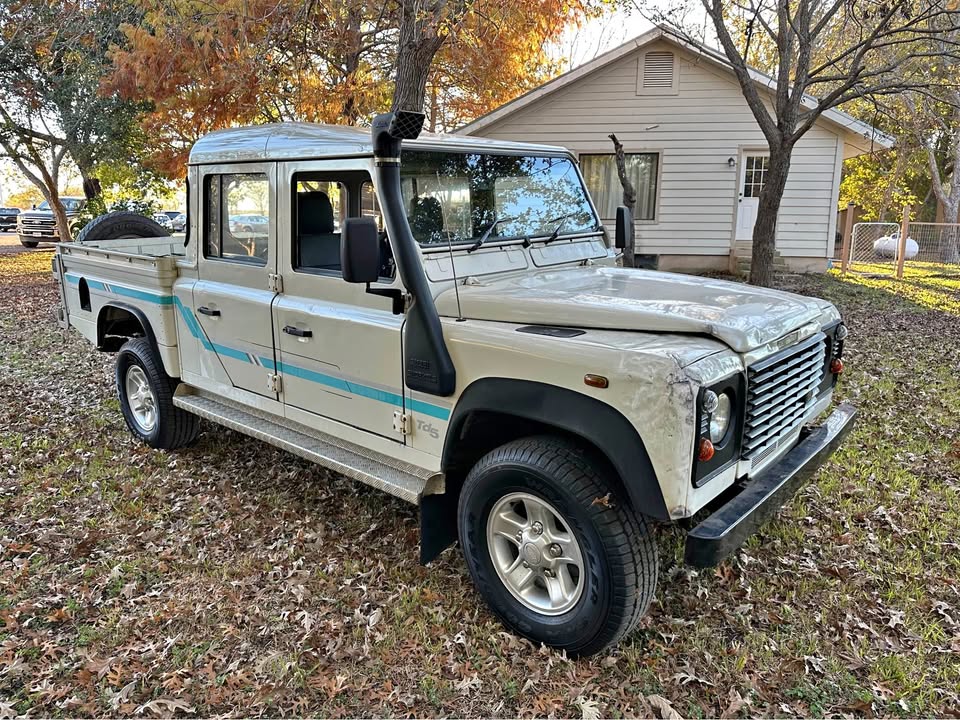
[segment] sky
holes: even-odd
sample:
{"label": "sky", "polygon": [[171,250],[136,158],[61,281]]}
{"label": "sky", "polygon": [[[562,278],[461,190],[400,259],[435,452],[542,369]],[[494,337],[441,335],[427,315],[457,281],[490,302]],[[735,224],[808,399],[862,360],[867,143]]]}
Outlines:
{"label": "sky", "polygon": [[[582,27],[569,30],[555,48],[555,56],[564,60],[566,64],[565,70],[570,70],[623,43],[644,33],[652,27],[653,23],[645,18],[636,7],[628,9],[622,9],[612,13],[606,13],[601,17],[590,20]],[[645,4],[653,12],[668,14],[679,5],[691,8],[683,16],[684,25],[688,28],[703,27],[706,17],[699,3],[676,0],[647,0]]]}

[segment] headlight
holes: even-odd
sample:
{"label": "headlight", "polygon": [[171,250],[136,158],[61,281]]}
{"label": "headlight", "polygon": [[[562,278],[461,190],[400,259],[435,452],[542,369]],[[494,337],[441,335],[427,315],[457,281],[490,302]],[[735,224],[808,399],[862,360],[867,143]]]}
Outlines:
{"label": "headlight", "polygon": [[724,438],[729,427],[732,413],[732,404],[730,395],[727,393],[721,393],[717,398],[716,408],[711,412],[709,426],[709,434],[711,442],[716,444],[721,442]]}

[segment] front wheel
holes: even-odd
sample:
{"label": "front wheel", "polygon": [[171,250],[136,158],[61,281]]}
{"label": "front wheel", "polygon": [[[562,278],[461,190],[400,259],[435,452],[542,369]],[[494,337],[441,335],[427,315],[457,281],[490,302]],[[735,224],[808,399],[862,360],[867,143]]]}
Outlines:
{"label": "front wheel", "polygon": [[620,640],[634,628],[654,595],[658,568],[656,546],[643,516],[634,512],[621,497],[617,487],[579,447],[556,437],[530,437],[503,445],[482,458],[469,473],[460,496],[458,517],[461,544],[473,581],[493,611],[508,627],[528,638],[583,656],[596,653]]}
{"label": "front wheel", "polygon": [[128,427],[133,434],[151,447],[159,449],[175,449],[191,444],[199,434],[199,418],[175,406],[172,400],[177,381],[166,374],[159,359],[147,338],[135,338],[126,342],[119,351],[116,364],[116,382],[122,413]]}

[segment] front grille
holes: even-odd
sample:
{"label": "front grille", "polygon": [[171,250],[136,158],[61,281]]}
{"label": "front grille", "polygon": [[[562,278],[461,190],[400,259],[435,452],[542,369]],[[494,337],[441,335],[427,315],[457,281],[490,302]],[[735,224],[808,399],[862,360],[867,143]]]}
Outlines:
{"label": "front grille", "polygon": [[751,366],[748,371],[747,405],[742,452],[743,459],[753,460],[754,464],[767,457],[778,445],[781,439],[796,430],[813,404],[825,372],[826,337],[821,333],[798,345]]}
{"label": "front grille", "polygon": [[52,228],[55,223],[53,220],[26,218],[22,220],[22,224],[26,227],[39,229]]}

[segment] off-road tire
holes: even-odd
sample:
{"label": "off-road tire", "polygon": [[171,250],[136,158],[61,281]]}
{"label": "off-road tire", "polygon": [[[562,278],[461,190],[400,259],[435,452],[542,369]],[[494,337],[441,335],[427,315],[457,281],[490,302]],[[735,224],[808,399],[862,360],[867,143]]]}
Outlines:
{"label": "off-road tire", "polygon": [[[573,655],[592,655],[619,641],[634,628],[654,596],[658,571],[657,547],[645,517],[631,509],[621,495],[618,485],[605,476],[601,463],[592,462],[589,453],[572,442],[552,436],[536,436],[513,441],[486,454],[469,472],[459,498],[458,520],[461,545],[473,581],[493,612],[512,630],[532,640],[563,649]],[[512,492],[529,493],[548,502],[562,514],[581,547],[586,567],[580,581],[587,582],[575,606],[561,615],[545,615],[525,606],[510,593],[497,573],[487,545],[486,523],[497,500]]]}
{"label": "off-road tire", "polygon": [[77,243],[127,238],[148,238],[169,236],[170,232],[154,220],[134,212],[124,211],[115,211],[97,217],[90,221],[77,235],[75,239]]}
{"label": "off-road tire", "polygon": [[35,248],[39,245],[39,241],[33,240],[27,240],[20,236],[19,241],[23,247],[31,249]]}
{"label": "off-road tire", "polygon": [[[116,383],[122,414],[132,434],[153,448],[172,450],[189,445],[195,441],[199,433],[199,417],[174,406],[172,398],[179,381],[166,375],[159,358],[147,338],[135,338],[127,341],[121,348],[116,359]],[[131,364],[136,364],[144,371],[156,401],[157,421],[151,432],[145,433],[136,422],[127,397],[126,384],[126,373]]]}

